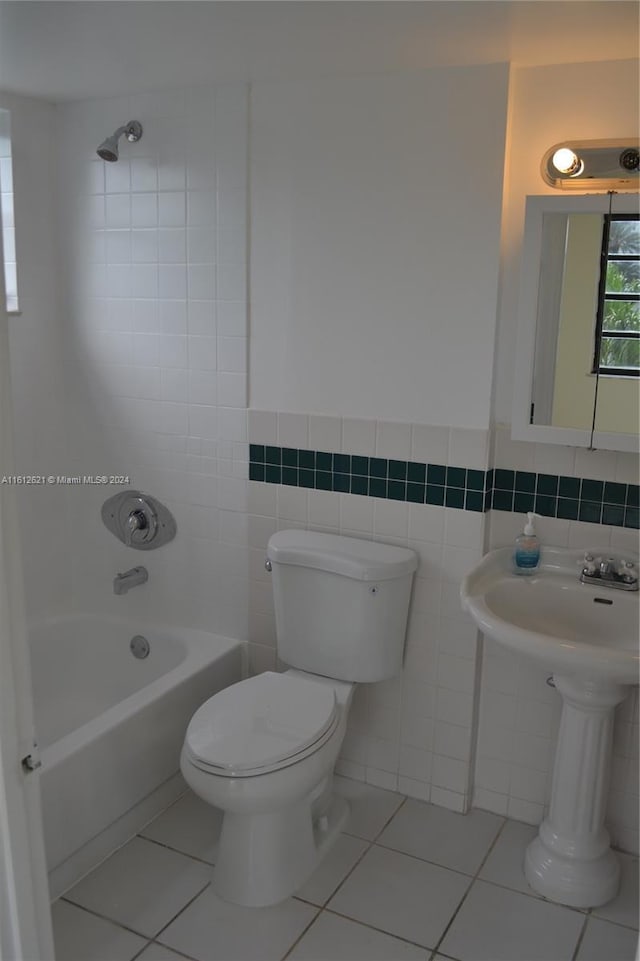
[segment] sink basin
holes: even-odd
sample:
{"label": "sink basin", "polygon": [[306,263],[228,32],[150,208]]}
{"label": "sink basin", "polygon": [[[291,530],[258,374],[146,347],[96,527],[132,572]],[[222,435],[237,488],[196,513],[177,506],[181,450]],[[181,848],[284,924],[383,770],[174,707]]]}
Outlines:
{"label": "sink basin", "polygon": [[551,672],[615,681],[621,684],[637,684],[640,661],[638,634],[639,605],[637,592],[627,592],[579,582],[583,552],[551,548],[543,549],[541,567],[532,575],[516,575],[511,572],[512,548],[502,548],[489,553],[465,579],[461,587],[462,606],[469,612],[483,633],[513,650],[536,660]]}
{"label": "sink basin", "polygon": [[615,708],[626,696],[629,685],[637,684],[640,663],[638,629],[639,593],[615,590],[600,584],[584,584],[579,581],[583,552],[556,548],[543,549],[541,567],[532,575],[515,575],[511,569],[512,548],[503,548],[487,554],[461,585],[461,603],[486,635],[511,650],[533,660],[553,674],[555,686],[563,701],[548,812],[525,854],[524,873],[532,889],[552,900],[584,909],[603,904],[615,897],[619,886],[620,867],[604,825],[606,810]]}

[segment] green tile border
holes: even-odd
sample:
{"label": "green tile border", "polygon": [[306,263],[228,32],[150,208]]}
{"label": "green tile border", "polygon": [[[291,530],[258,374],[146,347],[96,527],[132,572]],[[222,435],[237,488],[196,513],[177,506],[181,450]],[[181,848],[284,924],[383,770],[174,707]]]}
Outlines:
{"label": "green tile border", "polygon": [[532,510],[544,516],[637,529],[639,525],[640,495],[638,486],[598,480],[499,468],[485,471],[455,466],[251,444],[249,448],[249,479],[254,481],[368,496],[411,503],[452,507],[477,512],[484,512],[490,509],[521,513]]}

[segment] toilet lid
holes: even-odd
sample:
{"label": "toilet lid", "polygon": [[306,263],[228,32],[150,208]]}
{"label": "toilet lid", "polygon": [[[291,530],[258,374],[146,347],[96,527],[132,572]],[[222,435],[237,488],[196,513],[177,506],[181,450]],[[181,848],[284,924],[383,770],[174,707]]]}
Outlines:
{"label": "toilet lid", "polygon": [[272,766],[303,751],[322,737],[332,725],[339,709],[334,688],[295,676],[271,672],[266,672],[223,689],[206,702],[197,710],[188,727],[184,743],[195,765],[217,770],[226,776],[240,775]]}

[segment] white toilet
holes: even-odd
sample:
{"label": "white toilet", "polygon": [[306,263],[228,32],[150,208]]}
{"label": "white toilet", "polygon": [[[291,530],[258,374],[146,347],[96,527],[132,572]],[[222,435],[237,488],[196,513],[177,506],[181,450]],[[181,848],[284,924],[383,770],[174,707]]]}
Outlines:
{"label": "white toilet", "polygon": [[284,530],[272,536],[267,547],[267,569],[272,571],[279,658],[293,668],[283,673],[266,672],[233,685],[214,695],[197,710],[188,727],[181,757],[181,770],[196,795],[225,812],[213,878],[214,891],[225,900],[249,906],[271,905],[291,895],[305,882],[337,836],[348,816],[348,803],[332,795],[332,772],[345,733],[347,716],[355,683],[380,681],[396,675],[401,668],[412,577],[418,563],[415,553],[408,549],[352,538],[299,530]]}

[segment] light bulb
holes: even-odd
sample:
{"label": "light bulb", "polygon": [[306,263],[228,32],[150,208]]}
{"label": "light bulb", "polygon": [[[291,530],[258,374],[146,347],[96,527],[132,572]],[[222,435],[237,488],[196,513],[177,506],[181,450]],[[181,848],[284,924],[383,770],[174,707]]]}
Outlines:
{"label": "light bulb", "polygon": [[574,176],[582,172],[583,167],[583,163],[577,155],[569,148],[563,147],[555,151],[552,157],[552,164],[559,172],[567,175]]}

